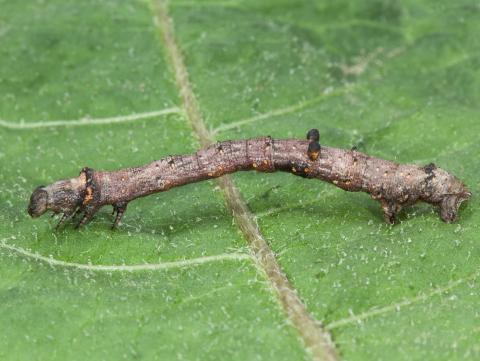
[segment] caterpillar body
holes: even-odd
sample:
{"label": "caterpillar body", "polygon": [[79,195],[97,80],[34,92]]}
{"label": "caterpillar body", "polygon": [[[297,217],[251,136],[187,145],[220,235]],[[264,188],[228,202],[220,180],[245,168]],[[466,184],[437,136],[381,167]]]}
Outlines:
{"label": "caterpillar body", "polygon": [[87,223],[103,205],[112,205],[116,214],[113,227],[118,225],[130,201],[154,193],[166,191],[174,187],[217,177],[234,172],[253,170],[261,172],[285,171],[307,179],[317,179],[331,183],[347,191],[355,192],[362,191],[370,194],[372,198],[381,202],[385,221],[393,224],[402,208],[420,201],[432,204],[440,209],[440,218],[447,223],[457,220],[460,204],[471,197],[471,193],[463,182],[448,172],[430,163],[423,167],[411,164],[402,164],[369,156],[354,149],[342,149],[320,146],[318,130],[312,129],[307,134],[307,140],[287,139],[274,139],[267,137],[219,142],[189,155],[170,156],[140,167],[130,168],[108,172],[84,168],[78,177],[58,181],[47,186],[41,186],[35,189],[31,196],[27,212],[33,217],[37,217],[48,211],[62,215],[59,225],[78,214],[83,214],[76,226],[80,227]]}

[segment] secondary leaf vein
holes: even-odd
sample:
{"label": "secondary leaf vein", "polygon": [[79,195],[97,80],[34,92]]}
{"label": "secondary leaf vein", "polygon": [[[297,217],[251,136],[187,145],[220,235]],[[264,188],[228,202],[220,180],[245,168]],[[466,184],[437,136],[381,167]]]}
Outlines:
{"label": "secondary leaf vein", "polygon": [[245,253],[234,252],[210,256],[205,256],[196,258],[165,262],[129,265],[113,265],[91,264],[84,264],[59,260],[52,257],[47,257],[27,250],[21,247],[11,245],[2,240],[0,243],[0,248],[5,249],[46,264],[54,266],[81,269],[91,271],[116,272],[126,272],[143,271],[164,270],[182,268],[195,266],[215,262],[251,260],[251,256]]}
{"label": "secondary leaf vein", "polygon": [[435,296],[440,295],[453,289],[469,281],[474,280],[480,275],[480,271],[478,271],[465,278],[449,282],[447,285],[437,288],[429,292],[419,294],[412,298],[403,300],[384,307],[374,307],[371,309],[357,315],[353,315],[330,323],[325,328],[329,330],[348,325],[354,323],[361,323],[361,321],[371,317],[377,316],[395,311],[399,311],[402,307],[406,307],[426,300]]}
{"label": "secondary leaf vein", "polygon": [[75,126],[92,125],[113,124],[151,118],[171,114],[177,114],[181,113],[180,108],[175,107],[154,111],[111,117],[101,118],[84,118],[72,120],[34,121],[36,122],[14,122],[0,119],[0,127],[19,130],[39,128],[65,126]]}

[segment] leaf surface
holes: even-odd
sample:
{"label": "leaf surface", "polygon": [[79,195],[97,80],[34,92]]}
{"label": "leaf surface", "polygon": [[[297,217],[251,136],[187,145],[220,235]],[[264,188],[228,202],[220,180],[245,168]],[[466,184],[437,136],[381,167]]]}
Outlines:
{"label": "leaf surface", "polygon": [[[286,1],[179,1],[169,3],[177,43],[182,52],[192,87],[207,127],[220,140],[270,135],[275,138],[304,137],[308,128],[320,129],[321,143],[344,148],[356,146],[363,152],[388,159],[419,164],[434,162],[464,180],[475,196],[462,208],[458,224],[443,224],[431,206],[419,205],[404,210],[399,226],[384,225],[379,205],[365,194],[347,193],[329,185],[284,174],[241,173],[232,176],[281,266],[313,318],[323,323],[331,334],[342,360],[457,360],[480,358],[478,207],[479,102],[480,8],[470,1],[337,2]],[[251,252],[214,182],[196,183],[131,202],[120,230],[111,232],[110,209],[102,209],[88,227],[78,232],[69,227],[55,233],[55,220],[31,220],[25,211],[29,195],[36,186],[77,175],[83,166],[106,170],[140,165],[168,155],[194,152],[199,146],[183,108],[172,65],[154,22],[151,4],[137,2],[52,0],[47,2],[0,2],[0,146],[0,204],[0,322],[8,331],[0,334],[0,358],[8,360],[115,360],[119,359],[172,360],[309,360],[310,356],[279,305],[266,277],[250,257]],[[133,265],[156,265],[161,269],[129,271],[122,268]],[[100,272],[96,266],[115,266]]]}

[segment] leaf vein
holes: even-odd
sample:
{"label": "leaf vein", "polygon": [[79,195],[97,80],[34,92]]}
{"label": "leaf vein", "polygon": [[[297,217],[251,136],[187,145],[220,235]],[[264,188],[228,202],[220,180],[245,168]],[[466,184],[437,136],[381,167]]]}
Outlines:
{"label": "leaf vein", "polygon": [[72,120],[34,121],[36,122],[14,122],[0,119],[0,127],[19,130],[39,128],[65,126],[73,126],[96,125],[121,123],[126,122],[157,117],[170,114],[181,114],[180,108],[174,107],[164,109],[155,111],[138,113],[134,113],[126,115],[102,118],[84,118]]}
{"label": "leaf vein", "polygon": [[[330,361],[335,361],[339,360],[334,344],[329,333],[324,330],[319,322],[312,317],[306,309],[297,292],[290,283],[277,262],[274,254],[260,232],[258,226],[230,176],[224,176],[216,180],[223,191],[226,202],[238,226],[248,242],[259,270],[265,274],[281,305],[289,320],[296,328],[307,349],[315,360]],[[199,106],[191,86],[188,73],[180,49],[175,40],[173,21],[169,16],[166,4],[160,0],[152,0],[152,7],[155,22],[161,33],[165,48],[175,75],[177,85],[179,89],[187,117],[196,135],[203,146],[211,145],[215,140],[214,135],[207,129],[203,120]]]}
{"label": "leaf vein", "polygon": [[64,261],[29,251],[23,248],[6,243],[4,238],[0,243],[0,248],[8,250],[34,260],[56,267],[73,268],[91,271],[110,272],[124,272],[147,271],[164,270],[191,267],[214,262],[235,261],[252,260],[249,254],[237,252],[227,253],[210,256],[206,256],[189,259],[156,263],[152,263],[128,265],[115,265],[87,264]]}
{"label": "leaf vein", "polygon": [[384,307],[374,307],[362,313],[334,321],[326,325],[325,328],[329,330],[355,323],[360,323],[364,320],[371,317],[377,316],[395,311],[399,311],[402,307],[406,307],[424,301],[433,297],[447,292],[469,281],[473,281],[480,276],[480,270],[470,275],[465,278],[452,281],[445,285],[446,286],[439,287],[429,292],[419,294],[412,298],[403,300]]}

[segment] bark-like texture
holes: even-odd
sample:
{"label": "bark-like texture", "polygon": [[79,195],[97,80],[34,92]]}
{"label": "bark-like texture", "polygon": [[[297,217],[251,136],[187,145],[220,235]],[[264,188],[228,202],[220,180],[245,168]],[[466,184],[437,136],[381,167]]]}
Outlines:
{"label": "bark-like texture", "polygon": [[319,179],[333,184],[342,189],[353,192],[362,191],[369,193],[373,199],[380,201],[386,222],[394,224],[397,215],[403,207],[422,201],[439,207],[442,220],[449,222],[456,221],[460,204],[471,197],[471,193],[463,183],[454,176],[432,164],[422,167],[410,164],[401,164],[369,156],[355,150],[347,150],[320,146],[318,131],[312,130],[307,133],[307,140],[274,140],[270,137],[220,142],[190,155],[170,156],[141,167],[123,169],[111,172],[95,171],[89,168],[84,168],[79,177],[68,180],[62,180],[45,187],[38,187],[31,196],[28,212],[33,217],[39,216],[48,210],[63,214],[60,223],[79,212],[83,212],[83,216],[77,226],[84,225],[102,205],[113,205],[116,216],[113,226],[117,225],[131,200],[175,187],[240,171],[254,170],[264,172],[285,171],[304,178]]}

